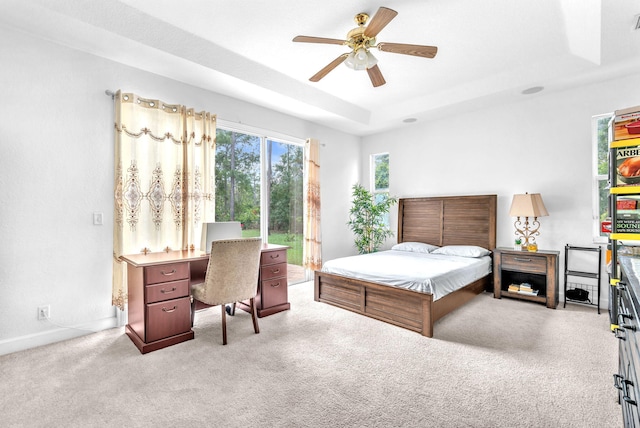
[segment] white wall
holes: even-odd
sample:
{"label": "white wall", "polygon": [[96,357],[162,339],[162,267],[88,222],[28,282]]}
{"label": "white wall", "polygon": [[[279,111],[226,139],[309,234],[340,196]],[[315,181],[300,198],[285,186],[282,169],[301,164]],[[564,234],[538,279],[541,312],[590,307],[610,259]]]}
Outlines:
{"label": "white wall", "polygon": [[[1,155],[0,182],[4,204],[0,213],[0,231],[4,244],[0,250],[0,354],[48,343],[86,333],[86,331],[64,328],[37,319],[37,306],[51,304],[51,318],[57,324],[97,330],[117,325],[111,300],[113,161],[113,102],[104,91],[117,89],[217,113],[220,119],[242,123],[300,138],[314,137],[321,141],[323,217],[325,259],[343,255],[347,231],[344,215],[350,203],[350,186],[360,176],[359,163],[360,138],[352,136],[272,111],[44,41],[0,27],[0,51],[3,59],[0,76],[3,86],[0,114]],[[104,226],[92,225],[92,213],[104,212]]]}
{"label": "white wall", "polygon": [[[475,111],[425,123],[412,124],[401,130],[363,138],[361,158],[363,183],[369,183],[368,161],[371,154],[388,151],[390,155],[390,192],[399,197],[475,194],[498,194],[497,231],[497,246],[510,247],[514,236],[513,218],[507,216],[514,193],[541,193],[550,216],[540,218],[541,235],[537,240],[540,249],[560,251],[560,283],[563,290],[564,244],[593,246],[592,199],[592,150],[591,117],[623,108],[640,105],[640,92],[628,89],[640,87],[640,74],[562,92],[524,96],[521,102]],[[606,299],[608,294],[605,278],[601,298]],[[397,215],[392,217],[392,227],[397,227]]]}

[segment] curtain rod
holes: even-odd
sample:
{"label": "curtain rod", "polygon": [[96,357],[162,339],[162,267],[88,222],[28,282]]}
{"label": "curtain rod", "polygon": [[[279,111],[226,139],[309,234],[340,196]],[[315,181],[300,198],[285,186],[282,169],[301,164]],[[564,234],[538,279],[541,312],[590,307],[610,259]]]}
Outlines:
{"label": "curtain rod", "polygon": [[[108,89],[104,91],[106,95],[111,97],[113,101],[115,98],[115,93],[112,91]],[[227,122],[227,126],[229,127],[233,127],[234,126],[229,126],[229,124],[233,124],[233,122],[222,120],[218,120],[218,122],[222,122],[223,123]],[[319,144],[323,147],[327,144],[323,143],[321,143]],[[294,138],[298,139],[300,138],[294,137],[288,137],[290,138]],[[275,134],[275,131],[267,131],[270,132],[274,132]],[[239,125],[244,125],[241,123],[239,123]],[[237,129],[240,130],[242,129]]]}

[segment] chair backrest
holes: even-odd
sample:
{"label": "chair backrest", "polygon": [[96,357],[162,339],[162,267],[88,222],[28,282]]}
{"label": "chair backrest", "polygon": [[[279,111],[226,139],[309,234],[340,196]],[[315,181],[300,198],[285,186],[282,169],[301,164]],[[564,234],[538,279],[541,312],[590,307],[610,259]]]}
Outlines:
{"label": "chair backrest", "polygon": [[202,223],[201,250],[209,254],[211,250],[211,241],[230,239],[240,239],[242,235],[241,223],[236,221],[223,222]]}
{"label": "chair backrest", "polygon": [[245,300],[255,297],[257,290],[262,242],[261,238],[246,238],[242,239],[234,239],[213,241],[211,245],[211,251],[205,279],[204,292],[200,300],[209,305],[217,305],[231,303]]}

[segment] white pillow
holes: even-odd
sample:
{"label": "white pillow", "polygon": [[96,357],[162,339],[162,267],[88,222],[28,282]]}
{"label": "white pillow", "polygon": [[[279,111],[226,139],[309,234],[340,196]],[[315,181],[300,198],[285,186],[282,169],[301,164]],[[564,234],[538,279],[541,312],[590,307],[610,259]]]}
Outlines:
{"label": "white pillow", "polygon": [[417,242],[405,242],[394,245],[391,249],[394,250],[405,251],[423,253],[427,253],[431,252],[435,249],[439,248],[438,246],[425,243]]}
{"label": "white pillow", "polygon": [[458,256],[465,257],[480,257],[489,255],[491,252],[484,248],[477,246],[455,245],[451,245],[442,247],[441,247],[432,251],[432,254],[438,254]]}

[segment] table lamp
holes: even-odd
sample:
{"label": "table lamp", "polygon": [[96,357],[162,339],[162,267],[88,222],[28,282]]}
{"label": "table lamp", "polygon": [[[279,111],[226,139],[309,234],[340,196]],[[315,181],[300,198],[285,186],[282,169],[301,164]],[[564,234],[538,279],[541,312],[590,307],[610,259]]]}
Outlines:
{"label": "table lamp", "polygon": [[[522,243],[522,248],[529,248],[530,245],[537,247],[535,243],[535,237],[540,235],[539,230],[540,224],[536,218],[549,215],[543,202],[541,195],[538,193],[529,194],[514,194],[509,214],[512,217],[516,217],[514,224],[516,237],[521,237]],[[529,221],[529,217],[533,217],[533,222]],[[524,222],[520,219],[524,216]]]}

